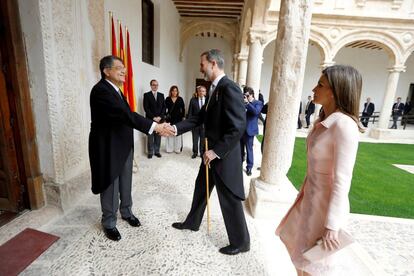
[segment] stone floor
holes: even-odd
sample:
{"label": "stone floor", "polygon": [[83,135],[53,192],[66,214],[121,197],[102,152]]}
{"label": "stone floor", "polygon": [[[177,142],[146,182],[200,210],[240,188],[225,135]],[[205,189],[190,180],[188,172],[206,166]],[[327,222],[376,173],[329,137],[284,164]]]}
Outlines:
{"label": "stone floor", "polygon": [[[182,154],[169,154],[163,153],[163,157],[149,160],[143,157],[138,160],[138,171],[134,176],[133,193],[134,203],[133,210],[144,225],[138,228],[130,227],[125,221],[119,220],[117,224],[123,239],[117,243],[106,239],[100,228],[100,216],[99,197],[91,194],[86,194],[75,209],[63,214],[49,206],[37,211],[28,212],[0,229],[0,245],[26,227],[32,227],[62,237],[25,270],[21,275],[263,275],[296,275],[284,246],[274,234],[275,228],[289,206],[282,204],[277,207],[277,216],[269,219],[254,219],[246,212],[248,226],[251,236],[251,251],[237,256],[224,256],[217,251],[228,243],[223,221],[215,192],[211,195],[211,234],[207,233],[205,220],[198,232],[174,230],[171,226],[172,222],[183,220],[190,207],[194,181],[201,159],[190,159],[190,149],[185,147]],[[414,275],[414,221],[410,220],[352,214],[348,229],[358,242],[350,246],[354,257],[352,265],[359,268],[360,272],[352,275]],[[184,135],[185,146],[190,144],[191,135]],[[247,193],[249,188],[249,178],[245,175],[245,188]],[[260,172],[254,168],[252,177],[258,177]],[[82,181],[91,181],[87,174]],[[255,145],[256,156],[260,155],[257,151],[259,147]],[[260,165],[260,156],[255,162]],[[56,217],[51,222],[48,217]]]}

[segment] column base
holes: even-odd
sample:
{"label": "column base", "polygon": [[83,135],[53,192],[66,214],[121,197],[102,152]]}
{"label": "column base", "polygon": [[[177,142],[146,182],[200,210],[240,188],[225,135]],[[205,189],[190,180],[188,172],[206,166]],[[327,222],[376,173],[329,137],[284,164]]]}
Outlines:
{"label": "column base", "polygon": [[251,214],[254,218],[275,218],[280,211],[281,205],[289,206],[293,203],[296,198],[298,192],[286,176],[276,184],[270,184],[263,181],[258,178],[252,179],[250,183],[250,190],[249,195],[247,199],[248,204],[248,208]]}

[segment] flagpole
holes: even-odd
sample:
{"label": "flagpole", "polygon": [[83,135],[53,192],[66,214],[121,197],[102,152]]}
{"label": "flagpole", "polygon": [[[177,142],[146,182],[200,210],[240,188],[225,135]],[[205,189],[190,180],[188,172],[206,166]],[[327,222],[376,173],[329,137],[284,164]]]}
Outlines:
{"label": "flagpole", "polygon": [[109,27],[110,35],[110,46],[111,44],[110,49],[111,47],[110,51],[111,55],[113,51],[112,48],[112,43],[113,39],[112,34],[112,25],[113,15],[111,11],[109,11],[109,23],[110,29]]}
{"label": "flagpole", "polygon": [[[209,195],[209,165],[205,164],[206,174],[206,193],[207,211],[207,233],[210,234],[210,212]],[[208,140],[209,139],[205,138],[205,152],[209,151],[208,150]]]}

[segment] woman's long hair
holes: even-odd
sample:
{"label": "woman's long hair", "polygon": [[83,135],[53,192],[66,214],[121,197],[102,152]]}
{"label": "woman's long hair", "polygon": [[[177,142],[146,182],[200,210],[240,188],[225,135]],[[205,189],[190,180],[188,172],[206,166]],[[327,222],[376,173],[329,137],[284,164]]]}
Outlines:
{"label": "woman's long hair", "polygon": [[[360,132],[365,132],[364,128],[360,125],[359,120],[359,110],[360,100],[362,88],[362,79],[361,75],[354,67],[346,65],[334,65],[326,68],[321,72],[327,79],[333,93],[335,102],[337,107],[339,111],[347,115],[353,119],[356,123]],[[320,120],[325,120],[325,114],[323,109],[320,114]]]}

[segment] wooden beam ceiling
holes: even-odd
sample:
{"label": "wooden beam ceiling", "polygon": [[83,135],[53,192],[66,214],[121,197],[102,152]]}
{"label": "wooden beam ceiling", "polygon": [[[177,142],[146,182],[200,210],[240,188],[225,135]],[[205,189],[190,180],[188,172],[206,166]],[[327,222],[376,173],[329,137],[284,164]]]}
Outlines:
{"label": "wooden beam ceiling", "polygon": [[244,4],[244,0],[173,0],[174,3],[180,15],[180,16],[188,18],[191,17],[204,18],[202,17],[215,18],[228,18],[237,20],[240,19]]}

